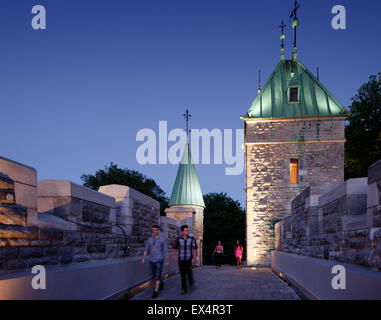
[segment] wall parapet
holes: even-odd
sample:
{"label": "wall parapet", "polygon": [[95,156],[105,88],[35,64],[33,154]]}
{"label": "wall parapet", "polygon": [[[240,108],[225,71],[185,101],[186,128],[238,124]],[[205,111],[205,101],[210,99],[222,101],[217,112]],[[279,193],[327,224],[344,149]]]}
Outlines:
{"label": "wall parapet", "polygon": [[375,270],[381,270],[381,160],[369,167],[369,177],[350,179],[340,184],[323,194],[311,195],[311,189],[307,188],[292,200],[292,206],[291,214],[276,224],[275,228],[276,236],[276,250],[280,252],[308,256],[326,260],[330,260],[359,266]]}

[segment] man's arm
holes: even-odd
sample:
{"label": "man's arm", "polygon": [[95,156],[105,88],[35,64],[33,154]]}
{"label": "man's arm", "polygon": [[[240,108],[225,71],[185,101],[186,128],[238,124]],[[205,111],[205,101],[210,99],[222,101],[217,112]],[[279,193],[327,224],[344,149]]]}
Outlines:
{"label": "man's arm", "polygon": [[145,262],[145,257],[146,257],[148,252],[150,248],[150,243],[149,238],[146,243],[145,249],[143,255],[142,260],[142,264],[146,263]]}
{"label": "man's arm", "polygon": [[197,254],[197,248],[198,250],[196,240],[193,236],[194,248],[194,252],[192,262],[194,262],[196,258]]}
{"label": "man's arm", "polygon": [[179,246],[178,243],[178,239],[176,239],[173,244],[173,259],[176,263],[177,261],[177,251]]}

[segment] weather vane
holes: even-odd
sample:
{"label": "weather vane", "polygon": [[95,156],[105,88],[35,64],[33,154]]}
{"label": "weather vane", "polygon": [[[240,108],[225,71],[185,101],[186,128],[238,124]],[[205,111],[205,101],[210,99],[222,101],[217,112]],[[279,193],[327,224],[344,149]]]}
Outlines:
{"label": "weather vane", "polygon": [[191,114],[189,112],[187,108],[186,113],[183,114],[183,116],[186,121],[186,132],[188,138],[188,134],[192,131],[189,128],[189,119],[191,118]]}
{"label": "weather vane", "polygon": [[294,30],[294,48],[293,59],[295,60],[297,57],[297,28],[299,25],[299,21],[297,17],[297,12],[300,7],[300,4],[298,4],[297,0],[295,0],[295,5],[293,11],[291,12],[290,19],[292,19],[293,17],[292,27]]}

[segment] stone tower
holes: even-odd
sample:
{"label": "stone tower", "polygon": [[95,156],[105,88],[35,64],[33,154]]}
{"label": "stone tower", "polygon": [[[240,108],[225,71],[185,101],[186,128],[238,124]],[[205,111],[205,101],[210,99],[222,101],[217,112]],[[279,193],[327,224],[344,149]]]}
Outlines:
{"label": "stone tower", "polygon": [[179,233],[181,225],[186,224],[189,226],[190,234],[194,235],[196,239],[198,248],[198,252],[196,261],[196,265],[202,265],[202,261],[203,253],[202,249],[203,241],[203,213],[205,205],[198,178],[192,159],[188,142],[185,147],[181,162],[179,167],[169,203],[169,207],[165,211],[167,216],[176,220]]}
{"label": "stone tower", "polygon": [[282,52],[281,60],[254,101],[244,118],[246,164],[247,256],[247,265],[269,265],[270,252],[274,246],[273,225],[277,220],[290,214],[291,200],[309,185],[313,193],[319,194],[344,180],[344,121],[347,115],[343,107],[308,69],[293,55],[293,60],[285,60]]}

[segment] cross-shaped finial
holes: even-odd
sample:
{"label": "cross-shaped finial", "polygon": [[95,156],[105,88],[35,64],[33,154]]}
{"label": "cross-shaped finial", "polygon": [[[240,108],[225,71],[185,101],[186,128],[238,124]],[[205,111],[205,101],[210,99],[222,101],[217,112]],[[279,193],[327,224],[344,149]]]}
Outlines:
{"label": "cross-shaped finial", "polygon": [[281,46],[283,50],[284,48],[284,41],[285,37],[284,33],[284,29],[286,26],[286,25],[282,19],[281,25],[279,27],[281,30],[281,39],[282,41]]}
{"label": "cross-shaped finial", "polygon": [[185,115],[184,113],[183,116],[186,121],[186,131],[187,137],[191,130],[189,128],[189,119],[191,118],[191,114],[189,112],[187,108]]}
{"label": "cross-shaped finial", "polygon": [[299,21],[297,17],[297,12],[300,7],[300,4],[298,4],[297,0],[295,0],[295,3],[293,11],[291,12],[290,19],[293,18],[292,27],[294,30],[294,47],[293,56],[293,60],[296,60],[297,58],[297,28],[299,25]]}
{"label": "cross-shaped finial", "polygon": [[290,19],[293,18],[295,19],[293,20],[297,19],[297,11],[300,7],[300,4],[297,3],[297,0],[295,0],[294,8],[290,16]]}

